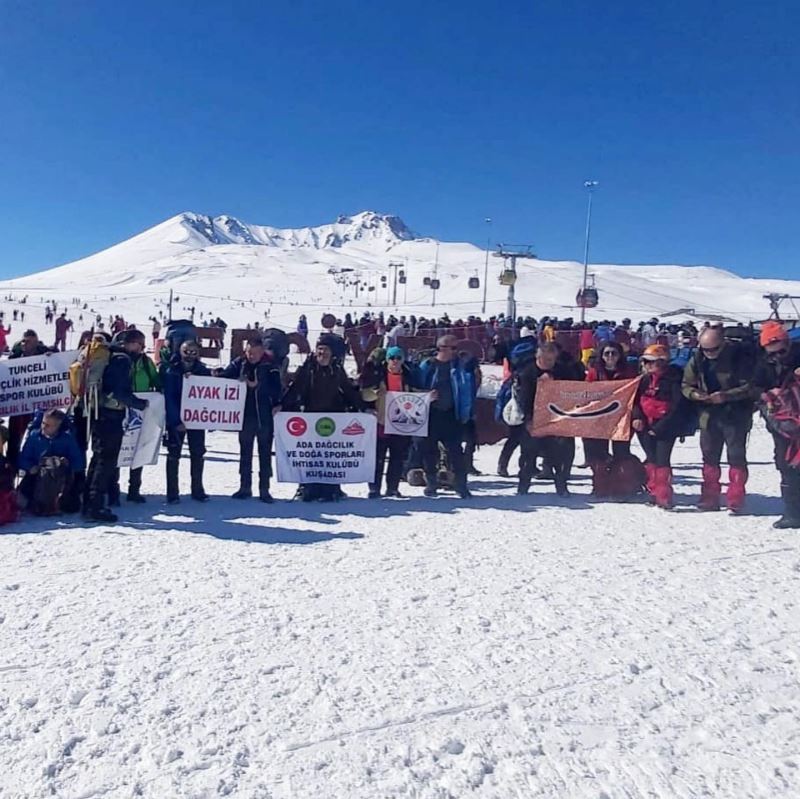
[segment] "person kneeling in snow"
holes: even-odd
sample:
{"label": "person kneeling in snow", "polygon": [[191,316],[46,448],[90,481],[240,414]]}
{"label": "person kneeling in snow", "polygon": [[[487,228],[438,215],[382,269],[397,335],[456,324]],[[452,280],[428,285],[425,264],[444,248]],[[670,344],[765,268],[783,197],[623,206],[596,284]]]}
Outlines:
{"label": "person kneeling in snow", "polygon": [[75,474],[82,472],[85,467],[85,458],[69,426],[65,411],[54,409],[43,413],[40,425],[31,427],[18,458],[18,465],[22,478],[18,488],[22,505],[37,515],[52,515],[61,512],[61,499],[67,496]]}

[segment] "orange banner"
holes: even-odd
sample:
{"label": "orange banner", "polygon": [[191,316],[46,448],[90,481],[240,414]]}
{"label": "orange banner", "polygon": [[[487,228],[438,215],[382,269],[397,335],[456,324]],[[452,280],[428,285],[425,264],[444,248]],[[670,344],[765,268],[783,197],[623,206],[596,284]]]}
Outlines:
{"label": "orange banner", "polygon": [[620,441],[628,441],[631,437],[631,415],[639,381],[638,377],[630,380],[620,381],[583,382],[556,380],[538,380],[532,421],[527,427],[533,437],[557,436],[575,438],[593,438]]}

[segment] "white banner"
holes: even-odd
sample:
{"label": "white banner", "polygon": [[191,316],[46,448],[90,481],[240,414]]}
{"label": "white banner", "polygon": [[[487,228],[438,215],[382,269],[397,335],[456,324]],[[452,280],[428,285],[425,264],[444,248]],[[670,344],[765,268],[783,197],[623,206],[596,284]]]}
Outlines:
{"label": "white banner", "polygon": [[384,427],[386,435],[395,435],[419,437],[427,437],[428,433],[429,411],[431,399],[431,393],[392,392],[388,390],[385,397],[385,410]]}
{"label": "white banner", "polygon": [[220,430],[238,431],[242,429],[247,387],[244,381],[192,375],[184,378],[182,389],[181,410],[181,421],[187,429]]}
{"label": "white banner", "polygon": [[375,415],[359,413],[298,413],[280,412],[275,417],[275,440],[278,482],[339,484],[371,482],[374,478],[377,434],[377,421]]}
{"label": "white banner", "polygon": [[78,351],[69,351],[0,361],[0,416],[16,416],[54,408],[65,408],[70,405],[72,400],[69,384],[69,367],[78,357]]}
{"label": "white banner", "polygon": [[149,402],[148,406],[143,412],[129,407],[123,425],[123,439],[117,463],[118,467],[133,469],[157,464],[165,422],[165,408],[163,395],[157,392],[135,392],[136,396]]}

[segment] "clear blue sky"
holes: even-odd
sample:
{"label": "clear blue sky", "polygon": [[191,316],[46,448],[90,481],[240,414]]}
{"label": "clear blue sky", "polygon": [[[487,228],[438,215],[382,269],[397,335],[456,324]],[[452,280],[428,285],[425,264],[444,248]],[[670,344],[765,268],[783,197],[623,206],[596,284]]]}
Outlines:
{"label": "clear blue sky", "polygon": [[0,9],[0,277],[17,275],[73,260],[115,243],[183,210],[232,214],[250,222],[290,227],[323,223],[342,213],[371,209],[399,214],[416,232],[445,239],[485,242],[485,216],[493,217],[493,241],[533,242],[540,257],[582,259],[586,177],[597,179],[592,258],[595,262],[716,264],[749,275],[800,277],[795,251],[800,223],[800,4],[793,2],[590,0],[483,2],[305,0],[258,2],[83,2],[3,0]]}

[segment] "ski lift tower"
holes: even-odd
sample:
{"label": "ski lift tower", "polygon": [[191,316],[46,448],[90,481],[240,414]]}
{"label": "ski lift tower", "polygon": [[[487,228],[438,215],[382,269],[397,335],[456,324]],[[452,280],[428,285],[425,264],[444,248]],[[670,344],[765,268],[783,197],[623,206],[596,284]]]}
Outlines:
{"label": "ski lift tower", "polygon": [[800,300],[800,296],[794,295],[775,293],[771,293],[763,295],[764,299],[768,300],[771,310],[770,319],[774,318],[776,320],[781,321],[780,308],[782,301],[787,300],[791,303],[800,318],[800,312],[798,312],[797,307],[794,302],[794,300]]}
{"label": "ski lift tower", "polygon": [[504,265],[499,279],[501,284],[508,287],[506,316],[514,320],[516,319],[515,285],[517,277],[516,265],[517,259],[535,259],[536,255],[532,251],[532,245],[509,245],[508,250],[505,245],[500,243],[498,251],[494,253],[495,257],[503,258]]}

